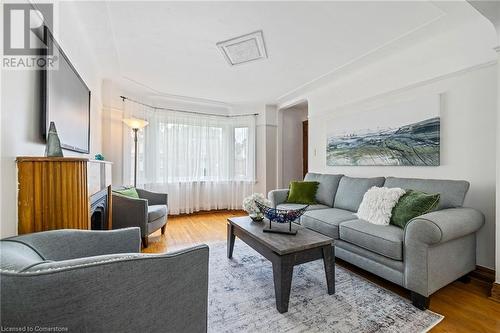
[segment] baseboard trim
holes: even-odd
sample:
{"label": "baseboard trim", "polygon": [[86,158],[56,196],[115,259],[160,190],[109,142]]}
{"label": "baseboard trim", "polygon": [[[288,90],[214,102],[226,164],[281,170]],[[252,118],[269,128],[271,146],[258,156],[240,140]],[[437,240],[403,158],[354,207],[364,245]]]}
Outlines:
{"label": "baseboard trim", "polygon": [[487,283],[492,284],[495,282],[495,271],[489,268],[488,268],[481,266],[476,266],[476,269],[469,274],[470,277]]}
{"label": "baseboard trim", "polygon": [[491,294],[489,298],[492,300],[500,303],[500,284],[498,283],[493,283],[492,285]]}
{"label": "baseboard trim", "polygon": [[168,215],[169,219],[171,217],[173,218],[182,216],[193,215],[205,215],[217,213],[239,214],[247,214],[244,210],[240,209],[215,209],[213,210],[203,210],[195,211],[191,213],[170,214]]}

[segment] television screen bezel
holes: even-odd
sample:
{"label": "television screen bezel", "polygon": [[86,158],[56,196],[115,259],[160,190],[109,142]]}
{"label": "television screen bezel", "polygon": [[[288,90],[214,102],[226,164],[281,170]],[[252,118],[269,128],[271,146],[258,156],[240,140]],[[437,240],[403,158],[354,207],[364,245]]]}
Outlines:
{"label": "television screen bezel", "polygon": [[[44,26],[43,31],[43,39],[48,49],[56,47],[60,56],[62,56],[78,79],[79,79],[88,92],[88,119],[87,142],[87,148],[75,147],[64,143],[62,138],[60,138],[61,142],[61,148],[67,150],[86,154],[90,153],[90,137],[91,131],[90,127],[91,117],[91,91],[59,44],[55,39],[48,27]],[[42,138],[46,143],[50,122],[50,111],[48,107],[49,100],[48,95],[48,83],[50,72],[57,69],[51,69],[43,68],[40,73],[41,83],[41,104],[42,110],[41,114],[42,132]],[[48,64],[48,57],[51,52],[46,52],[45,56]]]}

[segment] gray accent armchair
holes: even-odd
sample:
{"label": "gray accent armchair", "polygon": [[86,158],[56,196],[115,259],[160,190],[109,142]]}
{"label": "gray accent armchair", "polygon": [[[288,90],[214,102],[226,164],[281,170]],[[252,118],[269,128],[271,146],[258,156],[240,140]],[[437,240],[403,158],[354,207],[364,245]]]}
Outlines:
{"label": "gray accent armchair", "polygon": [[1,327],[51,327],[66,328],[71,332],[207,332],[208,264],[209,250],[206,244],[177,252],[157,255],[140,254],[140,233],[138,227],[111,231],[58,230],[36,233],[0,240],[0,257]]}
{"label": "gray accent armchair", "polygon": [[118,229],[132,227],[139,227],[141,231],[142,242],[144,247],[148,247],[148,236],[154,232],[161,228],[161,233],[165,235],[168,213],[168,195],[164,193],[157,193],[141,189],[136,189],[139,195],[139,199],[124,196],[113,192],[112,205],[112,229]]}

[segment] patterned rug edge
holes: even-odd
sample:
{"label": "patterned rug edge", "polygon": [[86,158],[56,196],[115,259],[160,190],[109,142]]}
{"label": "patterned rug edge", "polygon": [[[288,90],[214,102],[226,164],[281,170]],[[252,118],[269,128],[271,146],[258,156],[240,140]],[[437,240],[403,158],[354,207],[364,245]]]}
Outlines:
{"label": "patterned rug edge", "polygon": [[428,332],[434,328],[436,326],[445,318],[444,316],[440,314],[430,310],[426,310],[426,311],[434,314],[440,318],[436,320],[435,323],[431,324],[426,328],[421,332],[424,333]]}
{"label": "patterned rug edge", "polygon": [[[396,293],[389,289],[383,287],[356,273],[352,271],[347,268],[343,267],[346,270],[355,275],[359,278],[370,284],[379,288],[382,288],[386,291],[408,302],[411,302],[408,299]],[[445,316],[436,312],[435,312],[428,309],[424,311],[430,313],[431,313],[439,317],[435,322],[431,324],[419,333],[424,333],[428,332],[440,323],[445,317]],[[209,242],[203,243],[210,247],[211,246],[227,246],[227,241],[214,241],[213,242]],[[260,256],[262,256],[258,252],[254,251]]]}

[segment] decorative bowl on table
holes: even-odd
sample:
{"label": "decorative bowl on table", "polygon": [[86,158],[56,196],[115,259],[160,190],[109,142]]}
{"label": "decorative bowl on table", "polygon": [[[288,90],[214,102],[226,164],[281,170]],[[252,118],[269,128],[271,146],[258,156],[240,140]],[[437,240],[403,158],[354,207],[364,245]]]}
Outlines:
{"label": "decorative bowl on table", "polygon": [[[297,230],[292,230],[292,222],[296,220],[302,216],[309,206],[307,205],[299,209],[286,210],[270,207],[256,200],[256,205],[263,214],[269,221],[269,227],[265,227],[262,231],[266,232],[279,233],[284,234],[295,235],[297,232]],[[274,222],[280,224],[284,224],[288,223],[288,230],[281,228],[272,228],[272,223]]]}

